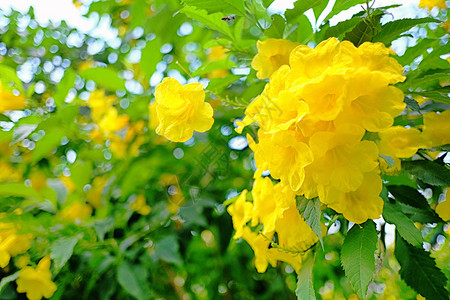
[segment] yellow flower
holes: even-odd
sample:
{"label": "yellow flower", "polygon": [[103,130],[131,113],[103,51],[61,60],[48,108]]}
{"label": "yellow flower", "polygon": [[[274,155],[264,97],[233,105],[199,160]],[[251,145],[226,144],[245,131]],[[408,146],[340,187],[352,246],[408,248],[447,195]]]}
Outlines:
{"label": "yellow flower", "polygon": [[246,201],[247,190],[243,190],[239,196],[234,203],[228,206],[227,211],[232,217],[233,226],[236,232],[234,236],[234,240],[240,238],[244,233],[244,228],[246,228],[246,224],[251,220],[252,216],[251,214],[253,209],[253,203]]}
{"label": "yellow flower", "polygon": [[91,110],[91,116],[95,123],[96,122],[100,122],[103,116],[104,115],[108,112],[112,105],[115,101],[115,97],[111,95],[112,96],[106,96],[104,91],[102,90],[96,90],[91,93],[89,98],[88,101],[88,105]]}
{"label": "yellow flower", "polygon": [[157,113],[156,108],[157,103],[155,101],[148,105],[149,113],[149,128],[151,129],[155,129],[159,126],[160,120]]}
{"label": "yellow flower", "polygon": [[430,112],[423,115],[423,123],[422,136],[426,143],[429,143],[429,147],[435,147],[443,145],[450,144],[450,110],[447,110],[440,113]]}
{"label": "yellow flower", "polygon": [[76,201],[62,209],[60,213],[62,218],[72,220],[72,221],[81,220],[83,221],[90,217],[92,213],[92,207],[89,205],[80,201]]}
{"label": "yellow flower", "polygon": [[142,215],[148,215],[151,211],[151,207],[146,204],[146,200],[144,196],[142,195],[138,195],[135,200],[131,203],[130,204],[130,208],[135,211]]}
{"label": "yellow flower", "polygon": [[30,234],[17,234],[17,230],[15,225],[10,223],[0,223],[0,267],[3,268],[7,266],[11,258],[24,253],[30,248],[31,244],[31,239],[34,237]]}
{"label": "yellow flower", "polygon": [[204,102],[205,94],[203,87],[200,83],[192,83],[182,86],[175,78],[165,78],[156,88],[155,94],[156,104],[156,109],[160,122],[156,130],[157,133],[174,142],[184,142],[191,138],[194,130],[200,132],[204,132],[210,129],[214,121],[212,117],[213,110],[210,104]]}
{"label": "yellow flower", "polygon": [[31,181],[31,185],[36,191],[40,192],[43,188],[47,186],[47,179],[45,175],[42,171],[35,171],[37,172],[33,172],[29,177],[30,181]]}
{"label": "yellow flower", "polygon": [[88,192],[86,196],[86,200],[95,208],[100,208],[102,204],[102,195],[103,189],[108,179],[106,176],[98,176],[100,177],[95,177],[92,182],[92,186],[90,190]]}
{"label": "yellow flower", "polygon": [[52,275],[49,269],[51,264],[50,257],[46,256],[40,260],[36,268],[31,267],[29,266],[24,268],[19,271],[19,276],[16,281],[17,285],[17,291],[20,293],[26,293],[27,298],[30,300],[38,300],[42,298],[42,297],[49,298],[53,295],[57,288],[56,284],[50,279]]}
{"label": "yellow flower", "polygon": [[365,173],[362,183],[356,190],[347,192],[342,192],[335,187],[330,185],[327,186],[323,185],[318,185],[319,197],[322,202],[339,213],[342,213],[346,219],[352,222],[360,224],[364,222],[368,219],[377,219],[381,215],[383,208],[383,200],[379,195],[382,189],[382,182],[380,177],[377,172],[371,172],[369,173]]}
{"label": "yellow flower", "polygon": [[432,9],[432,8],[437,7],[441,9],[443,9],[447,8],[445,1],[446,0],[420,0],[419,5],[419,7],[423,8],[427,8],[430,12]]}
{"label": "yellow flower", "polygon": [[412,157],[416,153],[419,148],[425,148],[426,146],[425,142],[424,142],[420,131],[414,128],[407,128],[400,126],[395,126],[387,129],[379,133],[381,139],[378,145],[379,150],[380,154],[390,156],[394,158],[407,158]]}
{"label": "yellow flower", "polygon": [[[207,59],[211,62],[222,60],[227,58],[227,49],[221,46],[216,46],[211,48],[209,54],[207,55]],[[208,73],[207,76],[209,78],[222,78],[226,76],[229,72],[229,70],[227,69],[217,69],[219,70],[214,70]]]}
{"label": "yellow flower", "polygon": [[76,188],[75,184],[72,181],[70,177],[63,175],[62,174],[59,178],[67,189],[69,193],[73,192]]}
{"label": "yellow flower", "polygon": [[113,107],[111,107],[104,115],[100,121],[99,120],[98,125],[100,129],[106,136],[110,133],[112,133],[120,130],[126,126],[128,125],[129,119],[128,115],[118,115],[117,109]]}
{"label": "yellow flower", "polygon": [[16,182],[21,180],[22,179],[22,175],[20,171],[15,168],[14,168],[8,163],[3,160],[0,160],[0,169],[2,170],[0,173],[0,182]]}
{"label": "yellow flower", "polygon": [[257,71],[257,78],[262,79],[269,78],[273,72],[283,65],[289,65],[289,56],[291,52],[300,43],[295,43],[287,40],[281,39],[273,39],[271,38],[264,41],[258,41],[257,44],[258,53],[253,59],[251,64],[252,68]]}
{"label": "yellow flower", "polygon": [[22,95],[14,95],[11,91],[7,90],[3,87],[2,83],[0,81],[0,113],[4,113],[5,111],[12,110],[19,110],[25,108],[25,97]]}
{"label": "yellow flower", "polygon": [[313,162],[313,155],[309,147],[303,139],[302,135],[294,131],[283,131],[276,134],[265,135],[261,130],[258,132],[259,142],[257,145],[250,136],[247,136],[251,148],[255,153],[255,161],[257,167],[261,172],[268,169],[273,177],[280,180],[285,185],[290,186],[293,191],[297,191],[303,183],[305,176],[305,167]]}
{"label": "yellow flower", "polygon": [[18,257],[18,259],[16,261],[16,266],[21,269],[27,266],[30,260],[30,256],[29,254],[25,254]]}
{"label": "yellow flower", "polygon": [[435,209],[436,213],[446,222],[450,220],[450,199],[449,201],[450,195],[450,188],[447,188],[446,191],[446,199],[442,202],[438,203],[438,204]]}
{"label": "yellow flower", "polygon": [[351,124],[347,124],[338,128],[333,132],[319,132],[313,135],[310,140],[310,145],[315,159],[311,166],[312,177],[317,184],[322,185],[333,186],[337,189],[343,192],[355,191],[363,183],[364,173],[370,172],[378,167],[378,150],[376,144],[371,141],[361,141],[364,131],[361,127]]}

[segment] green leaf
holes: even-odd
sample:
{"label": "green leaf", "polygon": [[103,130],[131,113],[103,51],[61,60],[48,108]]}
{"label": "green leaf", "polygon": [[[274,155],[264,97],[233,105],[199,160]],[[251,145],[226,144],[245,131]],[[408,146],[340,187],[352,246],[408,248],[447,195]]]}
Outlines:
{"label": "green leaf", "polygon": [[64,103],[64,101],[70,89],[74,87],[76,76],[75,72],[70,68],[69,68],[65,71],[64,76],[60,82],[57,87],[57,91],[53,97],[56,105],[59,109]]}
{"label": "green leaf", "polygon": [[413,221],[406,216],[401,210],[400,205],[387,202],[385,201],[383,211],[383,217],[389,224],[394,224],[400,235],[407,241],[411,244],[417,247],[422,247],[423,239],[422,235],[419,229],[414,225]]}
{"label": "green leaf", "polygon": [[449,187],[450,185],[450,170],[446,168],[446,167],[432,161],[418,160],[414,161],[402,161],[402,168],[406,171],[415,176],[422,181],[428,184],[436,186]]}
{"label": "green leaf", "polygon": [[423,39],[418,41],[416,45],[412,47],[408,47],[408,48],[402,56],[397,56],[396,58],[399,63],[404,66],[404,65],[408,65],[412,63],[414,59],[427,52],[424,52],[431,47],[435,48],[434,47],[439,44],[439,40],[437,39]]}
{"label": "green leaf", "polygon": [[226,14],[231,14],[243,16],[245,15],[244,0],[183,0],[183,3],[190,6],[194,6],[200,9],[205,9],[209,14],[221,12],[223,15],[224,18]]}
{"label": "green leaf", "polygon": [[318,237],[320,242],[323,250],[323,246],[322,229],[320,219],[322,213],[320,207],[321,203],[319,198],[308,199],[304,197],[298,197],[299,203],[297,204],[299,211],[301,215],[305,220],[305,221],[310,227]]}
{"label": "green leaf", "polygon": [[422,70],[435,69],[449,69],[450,67],[450,63],[446,60],[441,58],[440,56],[449,54],[450,52],[450,47],[449,43],[444,45],[436,45],[432,52],[425,57],[423,59],[420,63],[418,67],[418,68]]}
{"label": "green leaf", "polygon": [[81,76],[89,80],[92,80],[98,84],[98,86],[108,89],[112,91],[119,90],[125,90],[125,80],[119,77],[116,71],[112,68],[108,68],[96,67],[97,68],[92,68],[84,70],[85,71],[80,72],[80,76]]}
{"label": "green leaf", "polygon": [[376,34],[377,34],[378,30],[379,23],[382,16],[383,15],[379,14],[371,17],[373,18],[370,20],[367,18],[362,19],[352,30],[346,33],[344,39],[349,41],[353,43],[357,47],[367,41],[372,41]]}
{"label": "green leaf", "polygon": [[23,198],[31,197],[40,199],[42,197],[32,188],[24,185],[24,183],[0,183],[0,196],[4,196],[25,197]]}
{"label": "green leaf", "polygon": [[400,34],[408,30],[417,25],[426,23],[437,22],[435,19],[428,17],[424,18],[414,19],[401,19],[386,23],[382,26],[380,32],[376,36],[373,41],[376,42],[383,42],[386,46],[390,46],[391,42],[396,39],[400,37]]}
{"label": "green leaf", "polygon": [[1,296],[4,289],[10,282],[14,281],[18,278],[19,274],[19,271],[17,271],[17,272],[13,274],[2,278],[0,282],[0,296]]}
{"label": "green leaf", "polygon": [[147,78],[150,78],[156,70],[156,66],[162,59],[162,54],[160,51],[162,44],[159,38],[155,38],[155,39],[148,41],[142,52],[140,64],[141,69]]}
{"label": "green leaf", "polygon": [[50,255],[54,263],[54,266],[58,269],[62,268],[72,255],[73,254],[73,250],[75,246],[78,241],[83,235],[79,235],[77,236],[68,238],[64,237],[58,239],[54,241],[51,245],[51,253]]}
{"label": "green leaf", "polygon": [[369,220],[360,226],[356,224],[348,232],[341,250],[341,261],[346,275],[352,285],[360,298],[365,299],[369,283],[372,281],[375,273],[375,251],[378,238],[374,222]]}
{"label": "green leaf", "polygon": [[143,288],[146,285],[141,283],[140,273],[135,270],[139,270],[138,265],[132,265],[126,261],[122,261],[119,265],[117,271],[117,279],[119,283],[125,291],[137,299],[148,299],[148,294],[146,294]]}
{"label": "green leaf", "polygon": [[192,73],[192,76],[200,76],[213,71],[217,70],[230,69],[236,66],[236,63],[232,62],[227,57],[226,59],[222,59],[217,61],[210,62],[196,70],[196,71]]}
{"label": "green leaf", "polygon": [[37,162],[49,154],[52,150],[60,145],[62,136],[65,136],[64,132],[60,130],[55,128],[54,130],[48,131],[46,133],[40,140],[36,142],[36,144],[35,148],[32,153],[32,160],[33,162]]}
{"label": "green leaf", "polygon": [[415,95],[417,95],[429,98],[432,100],[437,101],[443,103],[450,104],[450,99],[448,96],[448,92],[444,91],[434,90],[432,91],[424,91],[410,92],[408,91],[407,93],[414,96]]}
{"label": "green leaf", "polygon": [[403,83],[396,86],[404,90],[411,87],[415,89],[419,88],[424,89],[430,86],[440,86],[438,82],[443,81],[450,80],[450,69],[438,69],[431,72],[425,72],[413,78],[409,78]]}
{"label": "green leaf", "polygon": [[298,17],[302,16],[306,11],[319,5],[324,0],[302,0],[294,2],[294,8],[292,9],[287,9],[285,13],[286,18],[288,21],[288,23],[294,23]]}
{"label": "green leaf", "polygon": [[312,276],[314,261],[314,257],[310,255],[306,261],[303,261],[302,265],[297,277],[297,286],[295,292],[298,300],[314,300],[316,299],[313,282],[313,274]]}
{"label": "green leaf", "polygon": [[286,22],[284,18],[280,15],[279,14],[275,14],[271,16],[272,20],[272,22],[271,26],[264,31],[264,35],[270,38],[283,38]]}
{"label": "green leaf", "polygon": [[304,15],[302,15],[297,19],[297,23],[290,32],[286,34],[286,37],[292,35],[294,36],[290,39],[296,41],[297,41],[303,44],[307,44],[310,40],[311,41],[314,36],[312,25],[308,18]]}
{"label": "green leaf", "polygon": [[222,21],[223,14],[217,13],[212,14],[208,14],[206,10],[200,9],[202,10],[190,6],[186,6],[180,10],[180,11],[189,17],[197,21],[213,30],[215,30],[224,34],[231,38],[232,38],[231,32],[226,22]]}
{"label": "green leaf", "polygon": [[401,266],[400,273],[401,278],[411,287],[427,299],[434,300],[448,300],[449,298],[448,292],[445,288],[447,279],[440,269],[436,266],[435,261],[428,252],[425,251],[421,248],[417,248],[408,244],[398,233],[396,236],[395,251],[395,255]]}
{"label": "green leaf", "polygon": [[313,8],[313,10],[316,22],[317,23],[319,18],[323,12],[324,10],[327,6],[329,2],[329,0],[322,0],[322,2],[318,5]]}
{"label": "green leaf", "polygon": [[331,37],[338,37],[338,38],[342,36],[346,33],[352,30],[362,19],[357,17],[356,17],[351,18],[351,19],[343,21],[339,23],[334,26],[330,27],[325,30],[324,39],[327,39]]}
{"label": "green leaf", "polygon": [[150,5],[146,3],[146,0],[134,0],[131,5],[130,12],[131,20],[130,22],[131,28],[135,28],[142,25],[144,23],[146,16],[147,12],[146,12],[150,7]]}
{"label": "green leaf", "polygon": [[71,175],[71,179],[77,188],[81,191],[82,191],[85,185],[90,182],[92,173],[92,163],[89,161],[85,162],[78,162],[73,165],[70,169]]}
{"label": "green leaf", "polygon": [[179,252],[179,245],[177,240],[174,235],[169,235],[155,243],[155,250],[154,255],[161,260],[179,265],[182,265],[182,259]]}
{"label": "green leaf", "polygon": [[208,85],[207,89],[214,92],[219,92],[224,89],[226,88],[236,81],[242,76],[238,75],[236,75],[230,74],[223,78],[217,78],[211,79]]}
{"label": "green leaf", "polygon": [[332,18],[335,15],[356,5],[361,4],[366,2],[366,0],[336,0],[336,1],[332,9],[328,15],[327,16],[325,20]]}
{"label": "green leaf", "polygon": [[400,185],[387,185],[386,187],[393,196],[400,206],[403,213],[409,216],[410,219],[415,222],[428,223],[432,223],[441,221],[438,215],[432,210],[424,196],[421,194],[414,188],[408,186]]}
{"label": "green leaf", "polygon": [[10,82],[14,83],[14,87],[19,90],[23,95],[24,93],[23,86],[21,81],[18,77],[15,69],[12,68],[4,64],[0,64],[0,78],[6,87],[8,87]]}

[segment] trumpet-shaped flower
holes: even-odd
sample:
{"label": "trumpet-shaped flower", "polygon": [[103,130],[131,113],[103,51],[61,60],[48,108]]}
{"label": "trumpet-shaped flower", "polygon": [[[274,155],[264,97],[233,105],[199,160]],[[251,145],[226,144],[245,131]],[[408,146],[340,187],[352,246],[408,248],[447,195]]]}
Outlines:
{"label": "trumpet-shaped flower", "polygon": [[160,123],[156,130],[157,133],[164,136],[168,139],[175,142],[184,142],[191,138],[194,131],[204,132],[210,129],[214,121],[212,117],[213,110],[210,104],[204,102],[205,94],[203,87],[200,83],[192,83],[182,86],[175,78],[165,78],[156,88],[155,94],[156,104],[156,109]]}
{"label": "trumpet-shaped flower", "polygon": [[20,270],[18,279],[16,280],[17,286],[17,291],[20,293],[26,293],[28,300],[38,300],[42,298],[42,297],[49,298],[53,295],[57,288],[56,284],[51,280],[51,273],[49,269],[51,263],[50,258],[51,257],[47,256],[40,260],[36,268],[28,266]]}
{"label": "trumpet-shaped flower", "polygon": [[380,149],[380,154],[398,158],[407,158],[411,157],[416,153],[419,148],[425,148],[426,144],[423,139],[420,131],[414,128],[407,128],[400,126],[396,126],[388,128],[387,130],[378,133],[381,139],[378,145],[379,151]]}
{"label": "trumpet-shaped flower", "polygon": [[425,142],[429,144],[430,147],[435,147],[443,145],[450,144],[450,109],[440,113],[430,112],[423,115],[423,123],[422,136]]}
{"label": "trumpet-shaped flower", "polygon": [[277,69],[283,65],[289,65],[289,56],[291,52],[299,43],[290,42],[290,41],[282,39],[273,39],[271,38],[264,41],[258,41],[257,44],[258,53],[253,59],[251,65],[253,69],[257,70],[257,78],[262,79],[269,78]]}

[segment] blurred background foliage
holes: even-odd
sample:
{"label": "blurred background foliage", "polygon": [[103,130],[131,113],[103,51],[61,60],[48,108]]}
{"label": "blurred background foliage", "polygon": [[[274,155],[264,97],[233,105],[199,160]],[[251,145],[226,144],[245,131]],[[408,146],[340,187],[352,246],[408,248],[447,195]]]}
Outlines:
{"label": "blurred background foliage", "polygon": [[[254,164],[246,139],[234,131],[234,120],[243,116],[245,106],[262,91],[266,82],[256,79],[256,72],[248,67],[256,51],[256,41],[264,37],[282,38],[313,45],[330,36],[351,39],[364,26],[372,26],[373,34],[366,39],[374,41],[383,28],[380,19],[387,9],[377,9],[372,12],[370,25],[364,12],[355,14],[350,20],[331,26],[329,21],[334,14],[366,1],[339,1],[320,24],[312,24],[303,13],[311,7],[297,5],[282,17],[267,10],[272,0],[249,0],[236,7],[217,1],[217,6],[206,6],[207,1],[145,0],[108,0],[104,1],[73,1],[86,16],[109,17],[115,38],[105,39],[68,26],[65,21],[43,25],[36,22],[32,7],[28,12],[0,11],[0,78],[3,89],[26,98],[26,109],[0,114],[0,167],[0,200],[1,222],[17,224],[20,233],[33,235],[29,252],[14,257],[8,265],[0,270],[0,299],[25,298],[16,292],[15,275],[21,267],[20,261],[28,255],[33,266],[46,254],[52,257],[52,277],[58,288],[51,299],[217,299],[294,299],[297,277],[291,266],[282,263],[262,274],[257,273],[253,264],[253,251],[244,241],[231,239],[234,228],[222,202],[237,195],[242,190],[251,188]],[[448,88],[440,83],[448,79],[449,62],[440,56],[448,53],[448,23],[423,20],[398,25],[397,34],[378,38],[388,45],[412,27],[404,36],[415,40],[415,45],[397,57],[411,74],[403,85],[405,90],[422,80],[422,89],[409,90],[409,114],[400,115],[396,123],[421,122],[416,111],[448,110]],[[207,87],[207,98],[215,110],[213,127],[208,133],[196,134],[186,143],[173,143],[155,134],[149,109],[155,86],[166,76],[174,77],[182,83],[199,81]],[[342,270],[339,256],[348,223],[341,218],[327,221],[329,235],[324,240],[324,251],[317,247],[314,277],[316,295],[325,299],[357,299]],[[376,278],[369,288],[370,297],[380,299],[415,299],[417,294],[403,282],[398,274],[399,267],[391,248],[379,246],[380,251],[386,251],[387,259],[380,261]],[[422,232],[428,236],[439,267],[448,273],[448,228],[441,223],[424,225]],[[447,21],[447,10],[433,10],[433,19]],[[320,0],[313,12],[317,19],[329,2]],[[414,97],[432,97],[424,105]],[[399,177],[406,186],[412,181],[406,177]]]}

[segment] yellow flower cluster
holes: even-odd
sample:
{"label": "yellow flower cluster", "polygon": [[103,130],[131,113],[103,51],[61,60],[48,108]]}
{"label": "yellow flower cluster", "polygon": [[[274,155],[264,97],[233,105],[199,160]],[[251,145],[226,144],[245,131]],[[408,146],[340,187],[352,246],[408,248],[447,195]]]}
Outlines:
{"label": "yellow flower cluster", "polygon": [[437,7],[441,9],[446,9],[447,7],[445,1],[446,0],[420,0],[419,5],[419,7],[424,8],[426,8],[431,11],[434,7]]}
{"label": "yellow flower cluster", "polygon": [[91,132],[91,139],[101,143],[105,140],[109,140],[110,144],[110,148],[117,158],[124,158],[128,152],[133,155],[136,155],[139,147],[144,142],[142,134],[145,122],[142,121],[135,124],[130,123],[128,115],[119,115],[118,111],[113,105],[116,100],[115,96],[106,96],[102,90],[96,90],[91,93],[91,97],[88,100],[88,105],[91,110],[91,117],[98,127]]}
{"label": "yellow flower cluster", "polygon": [[156,133],[174,142],[185,142],[193,136],[193,131],[204,132],[210,129],[214,121],[212,117],[213,113],[213,109],[209,103],[204,102],[205,94],[203,87],[200,83],[192,83],[182,86],[176,79],[168,77],[164,79],[156,88],[155,95],[155,102],[150,107],[150,114],[153,109],[156,111],[159,124],[156,129]]}
{"label": "yellow flower cluster", "polygon": [[365,138],[366,132],[383,132],[392,127],[394,117],[404,110],[403,94],[400,90],[390,85],[404,80],[402,66],[394,59],[389,56],[389,49],[380,43],[364,43],[358,48],[348,41],[340,42],[334,37],[320,43],[313,49],[303,45],[298,46],[289,55],[289,65],[284,65],[274,72],[264,90],[247,108],[243,121],[239,123],[238,133],[242,131],[243,127],[255,122],[260,127],[257,144],[249,137],[249,145],[255,153],[255,162],[259,173],[266,170],[284,186],[288,187],[295,193],[310,199],[318,196],[322,202],[343,215],[351,222],[362,223],[369,219],[378,218],[382,213],[383,202],[379,195],[382,188],[378,159],[379,150],[376,143]]}
{"label": "yellow flower cluster", "polygon": [[29,266],[22,268],[19,272],[19,276],[16,281],[17,285],[17,291],[20,293],[26,293],[27,298],[30,300],[38,300],[42,298],[42,297],[49,298],[53,295],[57,288],[56,284],[51,280],[50,263],[51,265],[50,257],[46,256],[40,260],[36,268]]}
{"label": "yellow flower cluster", "polygon": [[134,200],[134,201],[130,203],[130,208],[138,213],[142,215],[147,215],[151,212],[151,208],[150,206],[146,204],[146,200],[144,196],[142,195],[138,195]]}
{"label": "yellow flower cluster", "polygon": [[3,86],[1,82],[0,83],[0,113],[4,113],[5,111],[12,110],[19,110],[25,108],[25,97],[22,95],[17,95],[17,96],[10,91],[6,90]]}
{"label": "yellow flower cluster", "polygon": [[29,234],[18,234],[17,229],[14,224],[8,223],[0,223],[0,268],[4,268],[8,265],[11,258],[24,253],[30,248],[30,243],[33,236]]}
{"label": "yellow flower cluster", "polygon": [[[228,207],[228,212],[233,218],[233,225],[236,232],[234,236],[235,239],[242,238],[248,242],[252,248],[255,254],[255,266],[259,272],[265,272],[269,263],[274,267],[278,261],[283,261],[288,263],[298,272],[301,266],[302,257],[309,248],[319,240],[300,215],[296,205],[295,193],[290,188],[279,183],[273,185],[272,181],[267,177],[257,177],[254,184],[251,194],[253,202],[246,201],[247,195],[247,190],[242,191],[237,200]],[[276,243],[271,243],[276,233]]]}

